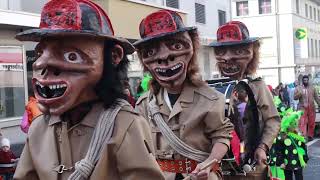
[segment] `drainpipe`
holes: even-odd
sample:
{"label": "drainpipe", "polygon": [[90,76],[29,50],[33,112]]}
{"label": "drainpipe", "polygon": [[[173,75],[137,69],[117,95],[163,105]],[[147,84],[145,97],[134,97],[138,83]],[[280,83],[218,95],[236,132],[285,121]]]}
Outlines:
{"label": "drainpipe", "polygon": [[[277,53],[278,65],[281,65],[281,57],[280,40],[280,28],[279,11],[279,0],[275,0],[275,9],[276,25],[276,29],[277,45]],[[281,81],[281,69],[282,68],[278,67],[278,72],[279,80],[279,84]]]}
{"label": "drainpipe", "polygon": [[229,20],[227,22],[232,20],[232,1],[229,1]]}

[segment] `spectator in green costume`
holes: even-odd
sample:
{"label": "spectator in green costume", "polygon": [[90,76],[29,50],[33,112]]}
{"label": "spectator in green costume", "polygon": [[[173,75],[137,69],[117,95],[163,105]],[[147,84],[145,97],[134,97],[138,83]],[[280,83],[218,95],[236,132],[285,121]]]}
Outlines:
{"label": "spectator in green costume", "polygon": [[273,177],[277,177],[282,180],[293,180],[293,173],[296,180],[303,180],[303,169],[306,165],[308,158],[307,151],[305,143],[306,141],[304,137],[298,132],[298,122],[300,118],[303,113],[301,110],[296,112],[291,109],[284,110],[283,108],[279,108],[281,112],[279,113],[283,116],[282,118],[281,127],[281,131],[278,136],[275,140],[270,152],[271,162],[270,161],[271,170]]}

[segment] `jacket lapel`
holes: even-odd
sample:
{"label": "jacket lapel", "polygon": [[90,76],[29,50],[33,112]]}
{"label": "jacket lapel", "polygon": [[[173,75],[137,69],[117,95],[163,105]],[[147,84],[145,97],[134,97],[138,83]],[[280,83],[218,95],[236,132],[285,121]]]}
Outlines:
{"label": "jacket lapel", "polygon": [[[156,95],[158,106],[159,104],[160,112],[161,114],[166,116],[167,117],[169,117],[170,113],[170,110],[166,103],[165,103],[163,95],[163,87],[157,95]],[[167,118],[163,118],[165,119]]]}
{"label": "jacket lapel", "polygon": [[185,86],[182,91],[178,99],[174,105],[169,117],[168,122],[174,117],[184,110],[185,109],[189,107],[193,102],[194,94],[194,90],[189,83],[185,83]]}

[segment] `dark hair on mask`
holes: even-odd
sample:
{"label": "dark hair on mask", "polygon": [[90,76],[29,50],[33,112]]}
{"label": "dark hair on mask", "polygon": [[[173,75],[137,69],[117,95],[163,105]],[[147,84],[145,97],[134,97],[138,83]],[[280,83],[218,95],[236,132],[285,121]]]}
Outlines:
{"label": "dark hair on mask", "polygon": [[95,91],[100,100],[104,102],[104,106],[106,109],[110,107],[115,104],[116,99],[118,99],[118,98],[127,100],[127,96],[123,93],[124,91],[123,79],[127,78],[128,67],[129,61],[126,55],[124,55],[124,56],[120,63],[116,66],[112,63],[112,57],[111,50],[114,46],[115,44],[111,42],[105,42],[104,47],[104,65],[102,77],[98,83],[95,88]]}
{"label": "dark hair on mask", "polygon": [[308,79],[309,81],[309,76],[307,75],[303,75],[302,79]]}

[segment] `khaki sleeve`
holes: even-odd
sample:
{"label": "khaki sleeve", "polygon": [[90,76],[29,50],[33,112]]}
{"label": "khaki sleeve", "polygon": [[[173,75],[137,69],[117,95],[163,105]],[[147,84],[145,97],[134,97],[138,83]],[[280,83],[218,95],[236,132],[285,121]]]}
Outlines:
{"label": "khaki sleeve", "polygon": [[222,143],[230,147],[230,145],[231,133],[234,128],[233,125],[229,119],[225,117],[225,99],[222,94],[221,96],[219,93],[218,98],[216,101],[211,101],[211,104],[210,109],[205,118],[206,128],[205,127],[205,132],[212,141],[213,144],[218,143],[216,142]]}
{"label": "khaki sleeve", "polygon": [[263,81],[260,81],[259,85],[256,87],[258,88],[257,101],[258,110],[260,111],[262,116],[262,120],[264,124],[263,132],[261,142],[262,143],[266,144],[269,148],[271,147],[274,139],[277,135],[280,129],[280,122],[281,120],[278,112],[274,104],[272,96],[270,92],[267,88],[267,87]]}
{"label": "khaki sleeve", "polygon": [[157,180],[164,180],[164,177],[159,167],[153,154],[154,151],[152,141],[150,128],[145,119],[140,116],[136,119],[135,119],[128,129],[124,138],[116,154],[119,173],[122,180],[132,180],[136,179],[143,180],[148,180],[152,179]]}
{"label": "khaki sleeve", "polygon": [[40,178],[38,176],[34,167],[31,155],[29,148],[29,141],[27,138],[27,140],[20,158],[13,178],[15,180],[39,180]]}

